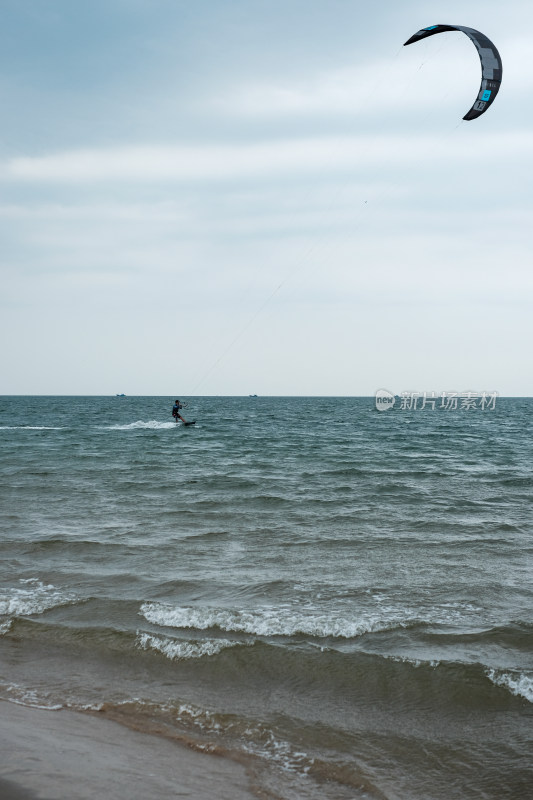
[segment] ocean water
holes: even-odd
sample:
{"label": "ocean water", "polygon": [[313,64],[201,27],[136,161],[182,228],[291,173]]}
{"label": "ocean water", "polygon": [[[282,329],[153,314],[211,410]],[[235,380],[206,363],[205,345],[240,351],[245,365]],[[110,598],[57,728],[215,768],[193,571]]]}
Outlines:
{"label": "ocean water", "polygon": [[203,750],[246,761],[265,797],[287,800],[467,800],[479,798],[524,800],[533,797],[533,591],[532,582],[533,400],[499,399],[493,411],[376,411],[372,398],[190,398],[184,416],[197,420],[196,427],[175,426],[170,415],[173,397],[4,397],[0,399],[0,697],[15,703],[104,714],[138,729],[158,732]]}

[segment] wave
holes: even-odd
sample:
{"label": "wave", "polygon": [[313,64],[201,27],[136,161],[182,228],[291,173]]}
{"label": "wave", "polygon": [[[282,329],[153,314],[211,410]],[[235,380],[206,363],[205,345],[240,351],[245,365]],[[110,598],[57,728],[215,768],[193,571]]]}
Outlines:
{"label": "wave", "polygon": [[530,703],[533,703],[533,674],[529,675],[525,673],[492,669],[486,672],[488,678],[496,685],[500,687],[505,688],[510,691],[513,695],[522,697]]}
{"label": "wave", "polygon": [[123,425],[104,426],[103,429],[108,430],[115,430],[126,431],[135,430],[152,429],[158,430],[175,428],[177,423],[171,422],[161,422],[156,420],[146,421],[139,420],[135,422]]}
{"label": "wave", "polygon": [[200,641],[179,641],[169,638],[164,638],[151,635],[147,633],[138,632],[137,635],[136,645],[143,650],[153,650],[162,654],[171,660],[179,660],[195,658],[199,658],[216,655],[225,649],[241,645],[244,643],[222,639],[208,639]]}
{"label": "wave", "polygon": [[533,645],[533,625],[525,621],[516,620],[505,625],[482,627],[472,630],[455,630],[451,632],[444,631],[432,632],[424,632],[424,640],[431,644],[438,644],[450,647],[455,650],[458,646],[466,647],[471,650],[478,648],[486,649],[492,646],[499,646],[512,652],[519,651],[529,653]]}
{"label": "wave", "polygon": [[33,426],[25,425],[23,426],[0,426],[0,430],[64,430],[64,427],[44,426]]}
{"label": "wave", "polygon": [[501,478],[496,477],[488,482],[495,485],[496,484],[506,487],[525,487],[529,489],[533,486],[533,476],[529,475],[523,476],[517,476]]}
{"label": "wave", "polygon": [[52,584],[45,584],[35,577],[18,581],[21,586],[0,590],[0,615],[14,617],[41,614],[48,610],[59,606],[70,605],[76,601],[75,597],[60,590]]}
{"label": "wave", "polygon": [[37,690],[33,688],[24,687],[16,683],[9,684],[0,684],[0,696],[9,702],[27,707],[48,710],[59,710],[67,706],[62,703],[57,703],[51,700],[49,694],[43,690]]}
{"label": "wave", "polygon": [[[102,704],[97,710],[107,717],[136,730],[156,733],[180,741],[193,750],[209,754],[226,755],[246,763],[247,756],[252,758],[254,773],[262,788],[261,797],[306,797],[310,800],[321,800],[332,795],[324,792],[324,785],[334,786],[337,799],[354,798],[353,789],[358,791],[358,796],[376,800],[384,800],[384,795],[359,766],[352,762],[342,763],[319,756],[300,741],[292,741],[293,729],[285,730],[282,719],[267,723],[253,716],[221,712],[204,708],[189,702],[169,702],[161,705],[138,699],[134,701],[126,701]],[[279,783],[275,777],[283,774],[283,783]],[[268,763],[270,769],[266,774],[264,768]]]}
{"label": "wave", "polygon": [[[87,608],[86,620],[76,623],[68,617],[55,622],[26,618],[2,624],[15,628],[18,642],[26,642],[31,652],[37,653],[42,645],[49,654],[51,647],[67,658],[83,651],[92,658],[124,658],[130,666],[142,652],[156,660],[150,668],[151,684],[168,681],[170,663],[186,670],[173,673],[174,679],[179,675],[194,683],[214,680],[217,686],[240,687],[243,674],[247,676],[248,688],[255,685],[258,691],[282,691],[288,687],[296,705],[299,692],[321,696],[326,684],[329,697],[336,696],[345,703],[365,706],[385,703],[390,710],[393,706],[399,711],[430,703],[436,708],[462,707],[466,704],[473,708],[508,707],[512,695],[533,703],[533,674],[518,662],[510,665],[508,653],[496,652],[483,659],[483,650],[475,656],[470,650],[460,654],[457,649],[425,650],[413,646],[412,633],[417,637],[423,629],[409,628],[408,639],[387,633],[350,643],[328,640],[265,641],[261,636],[242,636],[243,626],[233,635],[219,637],[214,633],[179,636],[151,630],[128,630],[127,625],[138,605],[127,601],[121,609],[113,607],[113,624],[97,625],[98,607]],[[224,652],[224,660],[212,659]],[[159,621],[169,625],[167,615]],[[205,617],[202,625],[214,620]]]}
{"label": "wave", "polygon": [[413,626],[425,622],[415,611],[399,613],[391,609],[389,613],[369,613],[357,619],[341,616],[337,611],[321,612],[314,610],[304,611],[288,606],[278,606],[264,607],[252,610],[241,610],[183,606],[176,607],[162,603],[147,602],[141,606],[140,613],[149,622],[162,627],[167,627],[205,630],[215,628],[228,632],[249,634],[261,636],[284,636],[305,635],[321,638],[338,638],[351,639],[369,633]]}
{"label": "wave", "polygon": [[434,669],[440,666],[443,662],[437,659],[431,659],[417,658],[412,656],[382,653],[378,655],[386,660],[409,665],[415,668],[428,667]]}
{"label": "wave", "polygon": [[315,762],[313,757],[297,748],[270,727],[257,720],[232,714],[222,714],[188,703],[180,703],[177,707],[167,706],[165,710],[172,712],[177,722],[191,730],[196,730],[205,735],[222,734],[240,742],[242,749],[246,752],[273,761],[284,771],[307,774]]}

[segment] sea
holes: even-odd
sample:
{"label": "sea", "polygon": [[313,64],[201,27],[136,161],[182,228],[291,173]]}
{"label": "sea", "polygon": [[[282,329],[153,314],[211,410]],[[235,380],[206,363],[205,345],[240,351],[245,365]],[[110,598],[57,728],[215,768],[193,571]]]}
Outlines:
{"label": "sea", "polygon": [[373,398],[265,397],[189,397],[181,414],[195,426],[172,422],[173,397],[0,397],[0,699],[55,711],[66,708],[112,718],[132,728],[165,736],[206,753],[206,757],[224,756],[246,763],[259,797],[281,800],[526,800],[533,797],[533,399],[499,398],[492,407],[394,406],[380,412]]}

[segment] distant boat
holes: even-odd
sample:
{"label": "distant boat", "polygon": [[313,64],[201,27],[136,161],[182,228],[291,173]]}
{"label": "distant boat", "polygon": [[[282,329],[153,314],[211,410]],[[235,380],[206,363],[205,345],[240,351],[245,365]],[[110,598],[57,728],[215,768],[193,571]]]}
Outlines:
{"label": "distant boat", "polygon": [[117,392],[116,396],[119,397],[125,397],[126,395],[124,393],[118,394]]}
{"label": "distant boat", "polygon": [[250,394],[249,397],[253,398],[257,398],[259,396],[256,394]]}

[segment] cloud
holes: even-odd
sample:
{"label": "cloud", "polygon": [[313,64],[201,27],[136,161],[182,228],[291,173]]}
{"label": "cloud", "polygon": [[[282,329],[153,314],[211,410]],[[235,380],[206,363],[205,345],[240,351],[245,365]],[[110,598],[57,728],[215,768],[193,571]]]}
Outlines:
{"label": "cloud", "polygon": [[[261,82],[257,83],[247,82],[229,88],[214,99],[212,104],[217,109],[223,109],[225,113],[265,117],[270,116],[284,116],[288,114],[314,114],[325,113],[358,114],[373,106],[383,104],[382,98],[375,93],[380,84],[388,83],[387,73],[391,68],[390,62],[382,61],[363,65],[353,65],[321,72],[295,80],[273,83]],[[391,99],[394,104],[399,104],[402,100],[394,95]]]}
{"label": "cloud", "polygon": [[432,137],[411,136],[351,137],[329,137],[310,139],[289,139],[241,145],[184,145],[157,147],[147,146],[91,150],[77,150],[39,157],[19,157],[9,160],[0,166],[0,174],[4,181],[76,184],[90,184],[106,182],[152,182],[156,183],[229,180],[302,174],[330,173],[336,170],[364,170],[375,165],[381,168],[410,163],[421,164],[451,157],[472,163],[488,162],[497,152],[500,160],[531,156],[533,152],[533,137],[528,131],[476,137],[475,148],[469,136],[452,138],[448,136]]}
{"label": "cloud", "polygon": [[[463,34],[450,34],[420,45],[399,50],[394,57],[343,66],[274,82],[244,80],[221,91],[210,103],[215,110],[243,117],[280,118],[304,116],[352,117],[371,116],[378,112],[389,115],[397,110],[425,109],[466,105],[464,112],[474,100],[479,84],[481,75],[478,55],[469,40]],[[527,37],[497,40],[504,59],[505,91],[514,95],[533,89],[533,76],[529,67],[531,43]]]}

